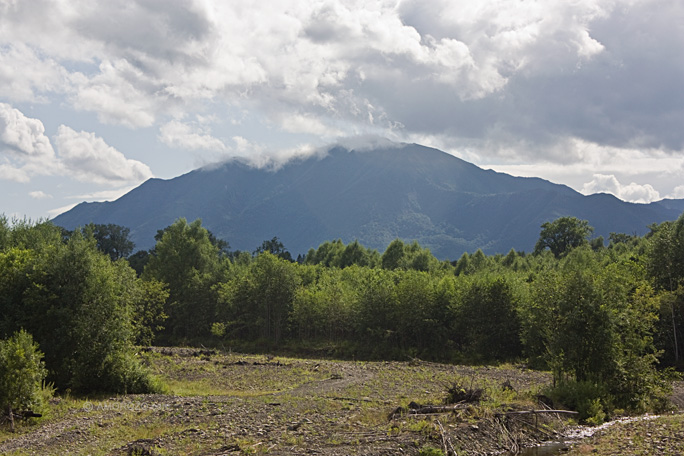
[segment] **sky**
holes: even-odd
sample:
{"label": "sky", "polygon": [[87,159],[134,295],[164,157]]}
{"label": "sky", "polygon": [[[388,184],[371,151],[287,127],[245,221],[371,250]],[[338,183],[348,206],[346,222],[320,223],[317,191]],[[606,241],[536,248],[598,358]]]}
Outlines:
{"label": "sky", "polygon": [[374,141],[377,137],[435,147],[480,166],[519,176],[538,176],[588,194],[606,191],[626,201],[646,203],[664,198],[684,198],[684,2],[677,0],[425,0],[389,1],[115,0],[0,0],[0,212],[9,217],[51,218],[83,201],[113,200],[152,177],[169,179],[198,167],[239,156],[258,164],[304,155],[343,141]]}

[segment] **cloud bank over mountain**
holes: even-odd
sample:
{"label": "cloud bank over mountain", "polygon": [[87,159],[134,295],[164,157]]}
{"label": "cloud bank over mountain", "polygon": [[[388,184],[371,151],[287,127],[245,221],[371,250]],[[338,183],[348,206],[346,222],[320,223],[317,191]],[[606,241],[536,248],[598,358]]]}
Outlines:
{"label": "cloud bank over mountain", "polygon": [[[674,0],[582,0],[571,2],[540,2],[524,0],[448,1],[282,1],[265,4],[250,2],[129,0],[125,1],[40,0],[4,2],[0,7],[0,93],[3,109],[44,124],[31,131],[46,158],[60,136],[78,132],[95,156],[121,169],[108,175],[90,165],[74,177],[101,185],[153,174],[171,178],[196,166],[232,156],[281,156],[335,142],[342,137],[373,134],[395,140],[432,145],[480,165],[523,175],[535,174],[582,189],[610,189],[598,184],[594,174],[611,175],[639,191],[615,191],[617,196],[638,200],[675,195],[684,175],[684,29],[684,4]],[[48,190],[44,171],[30,164],[29,155],[8,135],[0,149],[0,178],[44,188],[26,187],[25,193]],[[114,152],[86,135],[93,135],[124,156],[114,159]]]}

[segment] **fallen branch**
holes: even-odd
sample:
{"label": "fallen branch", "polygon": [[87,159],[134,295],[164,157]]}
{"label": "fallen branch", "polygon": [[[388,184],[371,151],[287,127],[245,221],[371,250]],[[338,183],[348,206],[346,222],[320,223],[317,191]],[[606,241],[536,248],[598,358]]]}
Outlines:
{"label": "fallen branch", "polygon": [[442,440],[442,444],[443,452],[447,455],[452,455],[456,456],[457,454],[450,439],[446,434],[445,430],[443,426],[439,420],[436,420],[437,424],[439,428]]}
{"label": "fallen branch", "polygon": [[327,396],[324,398],[335,400],[344,401],[357,402],[378,403],[382,403],[389,404],[390,402],[391,401],[377,399],[363,398],[356,398],[340,396]]}
{"label": "fallen branch", "polygon": [[499,416],[520,415],[527,414],[579,414],[575,411],[561,410],[527,410],[525,411],[517,411],[497,413],[494,415]]}
{"label": "fallen branch", "polygon": [[495,421],[501,429],[501,433],[505,439],[509,442],[510,446],[509,449],[511,453],[517,454],[519,449],[519,444],[518,446],[517,440],[511,433],[504,422],[500,419],[495,420]]}
{"label": "fallen branch", "polygon": [[24,420],[35,417],[42,417],[42,415],[31,410],[17,411],[12,410],[9,405],[7,411],[5,414],[0,415],[0,424],[9,423],[11,433],[15,431],[15,424],[16,420]]}
{"label": "fallen branch", "polygon": [[399,407],[392,412],[389,416],[389,419],[393,419],[397,416],[415,416],[434,415],[454,412],[458,410],[466,408],[467,404],[439,405],[420,405],[412,402],[407,408]]}
{"label": "fallen branch", "polygon": [[549,439],[553,437],[553,434],[539,426],[536,419],[536,414],[535,417],[535,422],[534,424],[530,423],[523,419],[516,416],[511,416],[510,418],[514,420],[516,422],[524,425],[535,430],[535,431],[540,432],[546,436],[548,440]]}
{"label": "fallen branch", "polygon": [[440,406],[432,405],[428,405],[415,409],[409,409],[408,414],[430,414],[449,413],[461,409],[465,408],[465,404],[455,404],[457,405]]}

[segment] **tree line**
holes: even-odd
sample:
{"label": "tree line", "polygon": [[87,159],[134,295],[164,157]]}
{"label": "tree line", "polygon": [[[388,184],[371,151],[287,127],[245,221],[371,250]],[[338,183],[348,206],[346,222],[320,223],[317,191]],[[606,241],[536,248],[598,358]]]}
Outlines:
{"label": "tree line", "polygon": [[0,338],[29,346],[31,336],[44,353],[45,376],[56,388],[89,391],[144,392],[160,388],[134,357],[135,344],[214,344],[254,350],[288,349],[321,355],[374,359],[405,359],[409,357],[454,362],[527,362],[533,367],[552,370],[558,397],[593,418],[617,408],[643,411],[662,405],[664,380],[657,364],[681,367],[684,317],[684,217],[650,227],[650,232],[642,237],[612,232],[608,240],[590,238],[593,230],[586,221],[565,217],[543,224],[533,254],[512,250],[505,255],[486,256],[481,250],[450,262],[437,260],[426,247],[396,239],[381,253],[355,242],[328,241],[295,260],[276,237],[248,252],[231,251],[228,243],[215,237],[197,221],[180,220],[158,232],[153,250],[134,252],[126,228],[109,225],[90,225],[69,233],[47,222],[34,223],[0,220]]}

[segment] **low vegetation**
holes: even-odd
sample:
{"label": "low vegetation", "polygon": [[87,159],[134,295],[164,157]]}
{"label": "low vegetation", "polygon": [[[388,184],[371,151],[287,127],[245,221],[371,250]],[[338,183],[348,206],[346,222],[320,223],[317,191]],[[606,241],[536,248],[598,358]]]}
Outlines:
{"label": "low vegetation", "polygon": [[44,406],[44,398],[51,396],[51,389],[44,384],[47,371],[42,360],[43,354],[39,351],[30,334],[20,330],[7,340],[0,340],[0,408],[4,413],[5,420],[9,422],[12,431],[15,425],[15,418],[19,418],[40,416]]}

